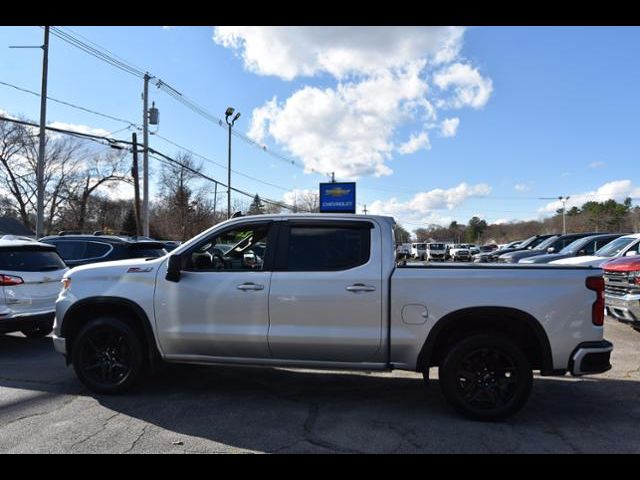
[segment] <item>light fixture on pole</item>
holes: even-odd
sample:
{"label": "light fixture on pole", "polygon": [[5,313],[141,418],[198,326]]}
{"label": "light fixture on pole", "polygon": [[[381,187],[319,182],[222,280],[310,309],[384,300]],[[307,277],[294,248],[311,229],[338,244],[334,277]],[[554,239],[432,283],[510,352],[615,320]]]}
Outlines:
{"label": "light fixture on pole", "polygon": [[[235,110],[233,107],[228,107],[225,112],[225,120],[228,126],[228,181],[227,185],[228,189],[227,196],[227,219],[231,218],[231,142],[232,128],[236,121],[241,115],[239,111],[233,117]],[[232,120],[228,119],[233,116]]]}
{"label": "light fixture on pole", "polygon": [[563,205],[562,209],[563,227],[563,235],[566,234],[566,203],[570,198],[570,196],[559,196],[557,199],[561,201]]}

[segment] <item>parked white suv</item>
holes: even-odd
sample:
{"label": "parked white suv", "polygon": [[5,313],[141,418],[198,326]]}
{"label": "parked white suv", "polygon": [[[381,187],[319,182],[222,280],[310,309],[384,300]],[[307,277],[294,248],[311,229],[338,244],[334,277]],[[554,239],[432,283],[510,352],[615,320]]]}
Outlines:
{"label": "parked white suv", "polygon": [[26,239],[17,240],[9,239],[0,239],[0,333],[20,331],[28,337],[44,337],[52,331],[55,311],[55,300],[61,288],[60,281],[68,269],[53,246]]}

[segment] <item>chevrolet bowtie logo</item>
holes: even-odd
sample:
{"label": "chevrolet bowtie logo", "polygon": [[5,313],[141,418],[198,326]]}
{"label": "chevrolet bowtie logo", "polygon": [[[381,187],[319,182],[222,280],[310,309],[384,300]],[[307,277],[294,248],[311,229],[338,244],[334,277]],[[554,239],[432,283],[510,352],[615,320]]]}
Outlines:
{"label": "chevrolet bowtie logo", "polygon": [[351,190],[339,187],[334,187],[334,188],[326,190],[326,194],[333,197],[338,197],[343,196],[349,194]]}

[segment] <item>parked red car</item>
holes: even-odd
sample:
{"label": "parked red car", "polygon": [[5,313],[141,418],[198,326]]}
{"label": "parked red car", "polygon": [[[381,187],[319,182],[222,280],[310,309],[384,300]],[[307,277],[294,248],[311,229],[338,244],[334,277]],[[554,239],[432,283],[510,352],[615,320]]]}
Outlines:
{"label": "parked red car", "polygon": [[602,265],[604,271],[605,289],[605,303],[610,315],[622,321],[631,323],[636,327],[640,327],[640,256],[630,256],[611,260]]}

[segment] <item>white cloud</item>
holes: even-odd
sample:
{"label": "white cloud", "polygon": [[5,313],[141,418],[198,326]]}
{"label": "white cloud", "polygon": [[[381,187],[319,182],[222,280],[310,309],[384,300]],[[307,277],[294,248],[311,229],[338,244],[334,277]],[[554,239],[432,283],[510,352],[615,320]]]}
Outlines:
{"label": "white cloud", "polygon": [[300,201],[306,197],[313,197],[318,196],[319,193],[318,190],[304,189],[294,189],[283,194],[283,200],[285,204],[294,205],[301,202]]}
{"label": "white cloud", "polygon": [[[582,193],[573,194],[569,195],[570,199],[566,203],[567,210],[574,206],[581,207],[585,202],[592,201],[602,202],[609,199],[613,199],[620,202],[629,197],[635,198],[640,197],[640,186],[636,185],[629,179],[607,182],[595,190]],[[540,212],[554,212],[562,207],[562,201],[556,200],[539,209]]]}
{"label": "white cloud", "polygon": [[409,140],[398,147],[398,151],[403,154],[410,154],[415,152],[421,149],[430,149],[431,147],[428,134],[426,132],[422,132],[419,134],[411,134]]}
{"label": "white cloud", "polygon": [[465,63],[454,63],[435,73],[433,78],[434,84],[444,91],[452,89],[454,95],[452,99],[448,101],[443,101],[442,104],[453,108],[461,108],[467,106],[477,109],[482,108],[488,101],[493,90],[493,84],[491,79],[482,76],[477,69]]}
{"label": "white cloud", "polygon": [[499,218],[492,222],[489,223],[499,225],[505,224],[507,224],[511,221],[509,219],[505,218]]}
{"label": "white cloud", "polygon": [[62,122],[56,121],[47,125],[47,126],[55,128],[67,130],[71,130],[76,132],[94,135],[103,136],[107,136],[111,133],[105,129],[97,128],[93,128],[85,125],[79,124],[73,124]]}
{"label": "white cloud", "polygon": [[242,58],[247,69],[261,75],[273,75],[289,80],[299,76],[313,76],[324,71],[339,79],[351,74],[372,74],[399,67],[420,59],[428,58],[435,63],[448,62],[457,57],[461,48],[464,27],[401,27],[386,26],[364,27],[334,26],[290,26],[286,27],[270,26],[215,26],[213,38],[216,43],[232,49]]}
{"label": "white cloud", "polygon": [[174,26],[162,26],[162,29],[167,30],[173,29],[176,27]]}
{"label": "white cloud", "polygon": [[452,137],[456,135],[457,131],[460,121],[460,119],[456,117],[452,118],[447,118],[441,122],[441,135],[445,137]]}
{"label": "white cloud", "polygon": [[470,185],[464,182],[455,187],[444,189],[439,188],[415,194],[411,199],[405,202],[400,201],[394,197],[388,200],[376,200],[369,207],[372,214],[388,215],[414,222],[423,223],[449,224],[453,217],[440,215],[436,210],[451,210],[465,202],[468,198],[487,196],[491,191],[491,187],[486,184]]}
{"label": "white cloud", "polygon": [[524,192],[529,191],[531,190],[531,186],[529,184],[525,183],[517,183],[514,185],[514,189],[519,192]]}
{"label": "white cloud", "polygon": [[[309,77],[327,74],[335,80],[335,84],[321,87],[309,85],[299,88],[284,100],[275,97],[253,111],[252,121],[248,134],[262,144],[269,136],[291,154],[303,160],[305,172],[334,173],[341,179],[350,179],[371,175],[375,176],[390,175],[392,171],[387,164],[394,152],[407,152],[413,149],[430,148],[427,130],[438,126],[436,102],[478,108],[486,103],[491,93],[491,80],[481,76],[477,70],[466,63],[452,63],[458,61],[465,29],[461,27],[215,27],[213,37],[215,42],[234,51],[243,61],[248,70],[260,75],[271,75],[288,80],[303,76]],[[399,146],[395,145],[398,129],[410,121],[422,123],[413,138]],[[459,122],[458,118],[445,120],[441,127],[444,136],[453,136]],[[432,92],[433,72],[438,70],[440,81],[438,99]]]}
{"label": "white cloud", "polygon": [[591,169],[593,169],[602,168],[606,166],[606,163],[602,161],[593,161],[587,166]]}

